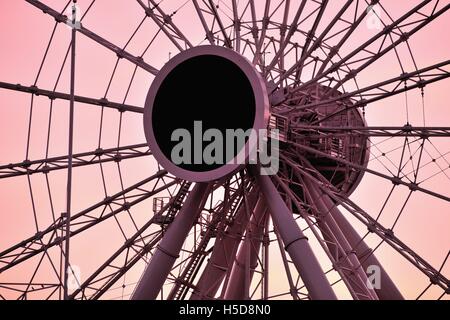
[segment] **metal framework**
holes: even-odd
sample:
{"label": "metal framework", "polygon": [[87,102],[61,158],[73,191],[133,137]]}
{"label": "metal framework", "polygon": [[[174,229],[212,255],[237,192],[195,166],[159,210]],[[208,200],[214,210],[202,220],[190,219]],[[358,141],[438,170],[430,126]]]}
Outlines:
{"label": "metal framework", "polygon": [[[417,243],[402,240],[400,224],[416,198],[449,211],[450,127],[428,122],[425,95],[428,87],[449,80],[450,59],[423,67],[411,48],[416,35],[439,18],[448,19],[449,4],[436,0],[424,0],[415,6],[404,4],[403,12],[392,15],[384,1],[344,1],[337,7],[329,0],[214,1],[210,0],[172,1],[134,1],[144,17],[122,47],[112,43],[113,35],[103,37],[84,25],[84,17],[95,14],[96,0],[77,1],[86,8],[83,17],[76,17],[76,1],[69,0],[60,12],[37,0],[24,0],[56,21],[34,82],[28,85],[0,82],[0,92],[5,95],[14,92],[31,97],[25,158],[7,159],[8,151],[0,157],[0,181],[2,185],[25,183],[30,197],[32,212],[29,236],[12,244],[0,237],[0,299],[265,299],[335,299],[345,297],[368,300],[415,298],[449,299],[450,290],[447,259],[450,253],[446,236],[439,249],[444,253],[440,264],[429,262],[426,254],[415,249]],[[123,145],[124,123],[128,116],[139,117],[144,114],[144,100],[138,107],[127,102],[139,68],[152,80],[163,66],[153,61],[157,52],[184,51],[204,44],[226,47],[247,58],[265,79],[270,105],[269,130],[278,129],[280,170],[273,176],[261,175],[258,165],[244,165],[237,171],[214,181],[193,183],[172,175],[157,164],[148,143]],[[117,58],[103,96],[96,98],[77,95],[78,37],[86,37]],[[64,24],[72,26],[70,43],[53,89],[39,88],[50,48],[55,47],[55,31]],[[89,109],[99,111],[98,146],[86,152],[76,151],[75,115]],[[75,200],[77,175],[88,168],[98,169],[103,196],[81,209]],[[400,285],[381,252],[385,247],[407,262],[418,282],[416,297]],[[67,113],[67,152],[60,156],[50,156],[56,100]],[[84,238],[94,237],[82,248],[95,247],[97,229],[108,234],[112,248],[97,248],[99,257],[93,256],[82,278],[76,275],[79,247]],[[381,103],[390,104],[400,93],[405,96],[405,105],[392,105],[402,119],[392,119],[391,125],[377,125],[366,113]],[[354,193],[366,178],[389,192],[378,205],[368,207]],[[122,102],[110,102],[111,83],[118,78],[118,65],[131,64],[133,71]],[[399,73],[367,84],[367,74],[387,59],[397,64]],[[44,156],[36,157],[31,151],[34,125],[47,133]],[[154,31],[144,51],[138,52],[131,45],[147,23]],[[380,28],[359,42],[353,37],[365,27],[368,18],[376,20]],[[420,97],[421,124],[410,120],[412,94]],[[107,125],[119,127],[115,147],[105,146],[104,137]],[[65,66],[70,72],[70,93],[58,89]],[[378,266],[381,284],[373,288],[368,270]],[[141,172],[141,180],[127,185],[125,177],[133,170]],[[36,112],[48,112],[48,123],[39,124]],[[118,115],[118,123],[108,124],[107,111]],[[160,38],[170,44],[171,48],[157,47]],[[442,225],[450,224],[445,212],[441,212]],[[50,203],[44,211],[38,203],[44,200]],[[428,241],[419,234],[415,241],[422,243]],[[47,110],[43,101],[38,96],[49,98]],[[4,209],[1,216],[15,214]],[[357,83],[365,76],[364,87]],[[197,27],[190,30],[185,21]]]}

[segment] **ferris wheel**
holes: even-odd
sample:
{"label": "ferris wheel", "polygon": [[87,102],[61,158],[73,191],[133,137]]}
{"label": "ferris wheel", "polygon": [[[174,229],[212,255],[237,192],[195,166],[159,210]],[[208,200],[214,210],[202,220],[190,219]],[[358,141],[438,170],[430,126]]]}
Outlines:
{"label": "ferris wheel", "polygon": [[[2,15],[24,15],[19,22],[27,35],[14,37],[14,44],[4,43],[0,76],[0,123],[9,134],[2,132],[0,166],[0,299],[166,299],[170,300],[255,299],[371,299],[449,299],[450,196],[450,114],[447,109],[450,59],[433,26],[448,19],[449,2],[432,0],[402,2],[339,0],[223,0],[49,1],[27,0],[3,5]],[[236,148],[221,144],[210,153],[211,159],[202,158],[209,144],[227,136],[229,130],[264,132],[262,136],[244,138]],[[194,136],[178,161],[173,156],[180,140],[173,140],[175,131]],[[18,49],[19,43],[29,60],[25,65]],[[271,150],[263,163],[263,145]]]}

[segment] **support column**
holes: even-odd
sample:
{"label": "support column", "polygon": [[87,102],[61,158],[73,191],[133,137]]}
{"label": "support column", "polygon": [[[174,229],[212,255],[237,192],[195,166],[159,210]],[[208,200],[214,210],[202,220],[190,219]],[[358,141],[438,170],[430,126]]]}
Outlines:
{"label": "support column", "polygon": [[[386,271],[366,243],[362,239],[361,237],[347,220],[339,210],[336,212],[332,213],[332,215],[337,224],[347,239],[350,245],[356,253],[364,270],[367,270],[369,266],[378,266],[380,269],[381,284],[379,289],[375,287],[375,292],[380,300],[403,300],[404,298]],[[328,197],[324,200],[330,202],[333,201]]]}
{"label": "support column", "polygon": [[[74,274],[70,262],[70,234],[72,202],[72,182],[73,160],[73,147],[74,125],[74,113],[75,91],[76,43],[76,31],[75,27],[76,21],[76,6],[77,0],[72,0],[72,16],[71,47],[71,57],[70,96],[69,119],[69,129],[68,152],[67,183],[66,196],[65,229],[65,233],[64,237],[65,241],[64,246],[64,287],[63,285],[64,300],[69,300],[69,268],[72,275]],[[27,150],[27,157],[28,155],[28,148]]]}
{"label": "support column", "polygon": [[289,210],[270,178],[259,174],[258,168],[254,167],[252,169],[253,173],[269,207],[273,222],[282,237],[285,249],[289,254],[307,289],[311,298],[319,300],[336,300],[337,298],[309,244],[308,240],[298,226],[292,214]]}
{"label": "support column", "polygon": [[[266,206],[264,199],[260,197],[253,214],[250,219],[250,222],[247,228],[247,233],[245,239],[240,247],[233,266],[227,288],[225,292],[224,299],[233,300],[241,300],[248,299],[249,289],[254,272],[258,264],[258,259],[259,253],[263,239],[264,228],[268,217]],[[249,254],[249,265],[247,265],[247,260]],[[247,275],[249,279],[245,279]]]}
{"label": "support column", "polygon": [[188,234],[194,223],[197,219],[208,197],[211,185],[207,183],[196,183],[176,217],[169,227],[157,248],[151,260],[138,284],[131,300],[151,300],[156,299],[173,265],[178,257],[179,253]]}
{"label": "support column", "polygon": [[[244,231],[248,223],[249,219],[246,214],[244,202],[242,203],[236,213],[233,223],[222,232],[218,233],[211,256],[190,298],[192,300],[212,299],[216,294],[229,268],[231,267]],[[255,189],[248,194],[248,200],[249,208],[253,209],[258,195]]]}

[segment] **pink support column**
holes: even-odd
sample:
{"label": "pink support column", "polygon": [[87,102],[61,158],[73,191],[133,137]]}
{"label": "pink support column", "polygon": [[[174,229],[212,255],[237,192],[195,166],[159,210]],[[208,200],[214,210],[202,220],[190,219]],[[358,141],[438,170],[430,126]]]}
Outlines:
{"label": "pink support column", "polygon": [[184,242],[195,221],[196,221],[208,197],[211,185],[207,183],[197,183],[189,194],[182,208],[173,221],[164,236],[157,248],[151,260],[137,286],[132,298],[134,300],[152,300],[157,298],[158,294],[177,258]]}
{"label": "pink support column", "polygon": [[378,298],[373,289],[367,287],[367,283],[368,279],[366,274],[361,265],[355,252],[340,229],[332,215],[339,209],[331,202],[325,200],[330,200],[327,194],[321,194],[318,186],[306,178],[302,178],[306,189],[307,197],[310,203],[313,207],[317,208],[319,216],[318,224],[320,228],[330,232],[333,237],[328,240],[327,244],[331,252],[338,248],[337,262],[341,264],[344,276],[347,278],[347,285],[351,287],[355,299],[366,300],[377,300]]}
{"label": "pink support column", "polygon": [[257,167],[252,168],[253,173],[269,207],[273,222],[281,236],[286,250],[289,254],[307,289],[311,298],[321,300],[336,300],[337,298],[308,242],[308,240],[298,226],[291,213],[278,191],[269,177],[260,175]]}
{"label": "pink support column", "polygon": [[[367,270],[369,266],[377,266],[380,268],[381,284],[380,288],[375,288],[375,292],[380,300],[403,300],[404,298],[390,277],[376,257],[372,252],[372,250],[362,239],[358,233],[339,210],[332,212],[332,216],[336,222],[352,248],[353,248],[364,269]],[[324,199],[328,205],[334,205],[330,192],[326,192],[329,197],[324,198]],[[323,182],[327,182],[325,178],[319,177]],[[307,162],[307,166],[312,167]]]}
{"label": "pink support column", "polygon": [[[403,300],[404,298],[390,277],[376,257],[366,243],[362,241],[361,237],[347,220],[341,212],[338,210],[332,213],[334,219],[352,247],[355,251],[364,269],[367,270],[369,266],[378,266],[380,269],[380,273],[381,281],[380,288],[375,288],[375,292],[380,300]],[[325,201],[331,202],[332,201],[328,196]]]}
{"label": "pink support column", "polygon": [[[223,281],[228,270],[231,267],[244,231],[248,223],[249,218],[246,214],[244,203],[242,204],[236,213],[233,224],[227,227],[223,233],[218,233],[211,256],[190,298],[192,300],[197,300],[210,299],[214,297]],[[257,199],[257,191],[254,190],[248,194],[248,200],[249,208],[253,209]]]}
{"label": "pink support column", "polygon": [[[263,239],[264,228],[268,217],[266,206],[264,199],[260,197],[257,204],[247,229],[248,234],[240,247],[235,261],[233,266],[227,288],[226,289],[224,298],[231,300],[243,300],[248,298],[250,284],[255,270],[257,266],[259,253]],[[248,270],[247,271],[246,260],[248,255],[250,255]],[[247,275],[249,279],[245,279]]]}

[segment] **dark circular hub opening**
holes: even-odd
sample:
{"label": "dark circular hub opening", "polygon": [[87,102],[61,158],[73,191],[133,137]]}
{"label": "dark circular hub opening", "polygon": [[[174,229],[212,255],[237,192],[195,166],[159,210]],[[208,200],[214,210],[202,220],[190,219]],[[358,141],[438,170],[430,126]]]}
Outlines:
{"label": "dark circular hub opening", "polygon": [[[172,69],[162,82],[156,94],[152,111],[152,125],[154,137],[161,151],[167,159],[171,159],[172,150],[181,141],[172,139],[173,132],[178,129],[186,129],[190,134],[191,140],[191,163],[182,163],[177,166],[189,171],[200,172],[209,171],[221,167],[220,163],[206,164],[202,156],[200,164],[194,157],[197,152],[200,142],[202,151],[212,141],[203,141],[203,133],[209,129],[217,129],[222,133],[222,137],[226,137],[226,129],[250,129],[254,126],[256,112],[254,91],[249,80],[243,71],[233,62],[223,57],[214,55],[199,55],[185,60]],[[225,164],[233,159],[239,152],[236,147],[232,156],[227,157],[225,140],[223,143],[223,158]],[[194,122],[196,122],[196,130],[194,130]]]}

